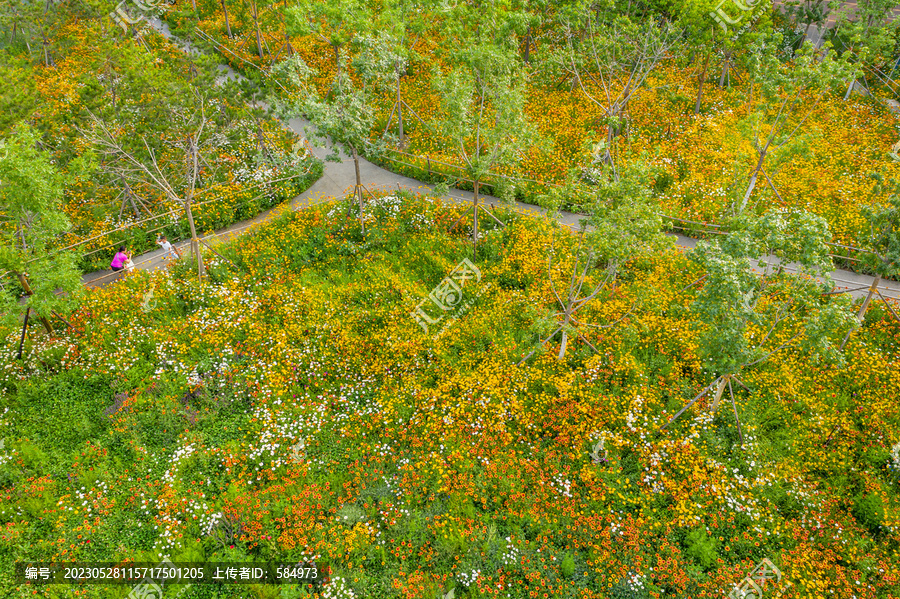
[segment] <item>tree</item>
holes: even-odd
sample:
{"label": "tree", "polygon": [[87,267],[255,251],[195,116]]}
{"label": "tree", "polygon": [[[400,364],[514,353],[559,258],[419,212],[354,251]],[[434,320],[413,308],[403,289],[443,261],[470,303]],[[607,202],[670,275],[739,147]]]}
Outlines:
{"label": "tree", "polygon": [[384,134],[390,129],[396,113],[398,130],[397,145],[402,148],[405,140],[404,125],[404,106],[410,113],[416,114],[403,99],[401,89],[402,79],[409,74],[410,63],[420,57],[413,49],[418,35],[425,27],[411,0],[395,0],[386,4],[384,9],[378,15],[378,21],[373,33],[365,33],[358,37],[359,52],[353,62],[355,72],[361,76],[366,85],[371,85],[375,87],[374,93],[384,93],[394,96],[390,113]]}
{"label": "tree", "polygon": [[[892,277],[900,274],[900,195],[895,193],[890,195],[888,205],[873,207],[863,207],[863,213],[868,223],[868,248],[871,252],[865,255],[865,262],[875,273],[875,277],[860,308],[857,318],[862,325],[866,313],[873,298],[876,294],[886,303],[893,314],[893,309],[877,288],[883,277]],[[848,331],[840,347],[844,348],[850,337],[852,331]]]}
{"label": "tree", "polygon": [[[748,217],[737,219],[728,235],[721,239],[699,242],[689,257],[704,269],[703,283],[691,309],[698,324],[698,352],[706,370],[714,377],[713,382],[682,408],[663,428],[667,427],[704,395],[714,391],[712,411],[716,410],[726,386],[729,390],[742,443],[743,437],[731,382],[743,385],[737,377],[745,369],[764,362],[780,351],[793,347],[809,353],[813,363],[822,360],[840,362],[841,358],[835,344],[844,331],[854,326],[847,296],[831,295],[834,285],[827,274],[833,269],[826,244],[830,234],[825,220],[800,210],[794,211],[771,211],[761,217]],[[797,276],[786,271],[789,264],[799,270]],[[776,256],[778,261],[766,262],[764,256]]]}
{"label": "tree", "polygon": [[332,0],[326,3],[319,0],[300,0],[285,10],[287,31],[293,36],[313,34],[331,47],[334,56],[335,84],[340,80],[346,59],[343,55],[346,49],[360,33],[366,32],[371,14],[362,0]]}
{"label": "tree", "polygon": [[709,16],[714,13],[714,3],[710,0],[673,0],[671,6],[676,26],[683,31],[692,49],[690,62],[694,61],[694,56],[698,51],[703,57],[702,62],[703,66],[697,76],[698,90],[693,114],[699,114],[711,56],[716,46],[716,42],[722,38],[727,32],[721,32],[715,21]]}
{"label": "tree", "polygon": [[[897,5],[897,0],[861,0],[836,10],[835,40],[858,56],[858,64],[870,63],[881,64],[893,57],[896,44],[897,23],[893,12]],[[849,97],[859,76],[859,71],[850,72],[848,87],[844,96],[845,102]]]}
{"label": "tree", "polygon": [[47,67],[55,64],[52,47],[52,42],[55,33],[65,21],[64,7],[51,0],[14,0],[4,4],[0,18],[0,23],[10,29],[10,43],[14,42],[20,33],[29,54],[34,52],[33,44],[39,48],[40,60]]}
{"label": "tree", "polygon": [[799,50],[792,64],[783,64],[776,54],[783,38],[779,33],[757,41],[750,50],[749,114],[740,127],[743,136],[748,137],[753,148],[754,165],[749,175],[748,183],[742,198],[733,204],[734,214],[743,214],[762,174],[774,193],[780,195],[773,182],[775,171],[805,149],[813,134],[804,128],[819,102],[828,93],[853,70],[845,57],[837,58],[830,52],[821,57],[809,42]]}
{"label": "tree", "polygon": [[748,47],[758,34],[753,30],[753,26],[763,29],[769,25],[765,17],[770,9],[763,3],[750,3],[736,2],[724,3],[717,0],[671,0],[671,10],[674,15],[676,28],[684,32],[686,39],[692,50],[691,56],[700,54],[702,66],[698,74],[698,90],[693,112],[698,115],[702,105],[703,93],[709,70],[711,57],[715,54],[721,54],[723,58],[719,79],[719,87],[724,88],[729,81],[736,53],[741,49]]}
{"label": "tree", "polygon": [[377,146],[368,143],[368,139],[375,121],[370,91],[356,86],[344,67],[339,69],[330,93],[326,97],[321,96],[310,81],[313,72],[298,54],[275,65],[273,71],[286,77],[299,93],[295,101],[288,103],[275,99],[279,111],[284,118],[295,118],[302,115],[310,120],[313,126],[305,129],[306,136],[326,143],[330,140],[332,150],[325,160],[340,162],[341,151],[353,159],[355,168],[356,182],[354,193],[358,201],[361,230],[365,236],[364,198],[360,170],[360,154],[364,147],[371,152],[377,151]]}
{"label": "tree", "polygon": [[514,166],[522,159],[525,147],[540,141],[527,119],[524,110],[526,81],[522,70],[517,68],[517,56],[515,52],[484,40],[454,51],[455,63],[446,75],[436,68],[433,75],[433,85],[440,98],[441,108],[437,126],[445,144],[462,161],[463,169],[472,182],[474,191],[472,208],[473,224],[473,262],[476,256],[479,211],[486,211],[479,203],[480,184],[497,168]]}
{"label": "tree", "polygon": [[12,273],[25,295],[25,302],[21,305],[8,286],[4,286],[0,296],[0,313],[8,326],[16,322],[23,306],[27,316],[33,311],[40,319],[48,333],[53,333],[50,317],[68,309],[81,289],[81,274],[75,266],[75,259],[71,253],[54,251],[54,241],[71,226],[62,208],[64,178],[58,173],[48,153],[36,149],[37,135],[27,127],[19,127],[0,149],[0,254],[0,270]]}
{"label": "tree", "polygon": [[192,204],[198,194],[198,188],[202,187],[201,170],[206,170],[206,176],[211,176],[216,165],[206,160],[202,152],[205,148],[212,148],[223,142],[224,137],[216,131],[216,123],[207,117],[206,109],[207,99],[197,93],[193,109],[174,108],[167,122],[178,132],[178,140],[163,152],[154,148],[145,136],[139,136],[142,151],[128,149],[117,129],[93,114],[91,130],[82,130],[82,135],[95,147],[104,159],[101,168],[108,174],[134,184],[152,188],[169,200],[184,209],[191,235],[191,249],[196,261],[198,277],[202,280],[204,270],[200,248],[192,211]]}
{"label": "tree", "polygon": [[[615,14],[602,14],[600,19],[590,10],[579,15],[578,20],[569,21],[565,33],[565,46],[551,58],[557,69],[573,79],[585,97],[602,111],[602,123],[607,129],[605,162],[614,163],[614,141],[625,129],[628,103],[642,87],[650,75],[679,37],[669,24],[647,19],[636,23],[625,17]],[[583,23],[586,27],[585,39],[575,33]]]}
{"label": "tree", "polygon": [[785,5],[785,15],[790,18],[794,27],[804,26],[804,30],[801,38],[799,42],[801,47],[808,36],[810,27],[815,24],[819,27],[823,27],[826,20],[830,13],[830,9],[826,0],[789,0]]}
{"label": "tree", "polygon": [[[649,190],[649,168],[641,161],[629,166],[618,179],[608,175],[599,182],[596,201],[590,202],[591,215],[584,223],[588,228],[584,231],[575,252],[575,262],[570,277],[567,273],[553,272],[553,250],[548,257],[548,278],[559,311],[552,315],[557,324],[555,330],[538,344],[543,345],[561,333],[561,341],[558,359],[564,359],[569,337],[576,338],[597,351],[582,331],[590,328],[599,329],[610,328],[626,317],[632,310],[614,322],[601,325],[585,322],[576,314],[612,286],[624,265],[638,256],[645,256],[664,251],[673,245],[673,238],[663,233],[664,219],[654,211]],[[554,279],[569,280],[564,296],[560,294]],[[581,293],[588,278],[596,281],[586,292]],[[520,365],[533,355],[534,350],[521,360]]]}

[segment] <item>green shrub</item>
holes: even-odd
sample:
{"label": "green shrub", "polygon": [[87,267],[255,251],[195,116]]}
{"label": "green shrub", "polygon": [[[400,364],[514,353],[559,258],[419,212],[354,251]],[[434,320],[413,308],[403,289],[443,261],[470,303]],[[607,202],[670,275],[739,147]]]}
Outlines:
{"label": "green shrub", "polygon": [[851,510],[854,517],[873,534],[877,533],[881,530],[885,516],[885,510],[881,496],[874,493],[869,493],[862,496],[857,496],[854,501]]}
{"label": "green shrub", "polygon": [[575,560],[570,554],[566,554],[566,555],[561,564],[560,570],[563,577],[567,578],[571,578],[573,576],[575,569]]}
{"label": "green shrub", "polygon": [[707,531],[702,528],[696,528],[687,535],[686,542],[686,553],[697,561],[701,565],[704,570],[709,570],[716,562],[717,557],[718,541],[708,535]]}

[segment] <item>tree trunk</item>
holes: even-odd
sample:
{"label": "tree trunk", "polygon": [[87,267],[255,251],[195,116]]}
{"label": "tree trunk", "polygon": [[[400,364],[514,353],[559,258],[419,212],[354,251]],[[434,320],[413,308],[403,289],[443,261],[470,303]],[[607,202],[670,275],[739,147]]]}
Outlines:
{"label": "tree trunk", "polygon": [[719,380],[719,384],[717,388],[711,408],[711,412],[715,413],[718,407],[721,397],[723,393],[728,380],[728,376],[722,376]]}
{"label": "tree trunk", "polygon": [[42,35],[42,42],[44,58],[45,67],[50,67],[52,60],[48,51],[49,41],[47,40],[45,31],[42,29],[41,33]]}
{"label": "tree trunk", "polygon": [[567,333],[564,328],[562,332],[562,337],[560,349],[558,356],[558,360],[563,360],[567,347]]}
{"label": "tree trunk", "polygon": [[260,151],[267,160],[271,161],[271,157],[265,142],[265,137],[262,128],[261,122],[259,118],[256,119],[257,128],[257,132],[258,142],[260,147]]}
{"label": "tree trunk", "polygon": [[525,44],[524,61],[526,64],[530,64],[530,56],[531,34],[531,25],[527,29],[525,39]]}
{"label": "tree trunk", "polygon": [[191,198],[189,197],[184,201],[186,214],[188,219],[191,235],[191,250],[196,258],[198,278],[201,280],[205,273],[197,235],[191,206],[192,202]]}
{"label": "tree trunk", "polygon": [[[873,297],[876,292],[881,279],[881,275],[877,275],[873,281],[868,291],[868,293],[861,307],[857,317],[861,325],[864,321],[864,317],[867,311]],[[843,350],[851,335],[852,331],[847,333],[841,344],[840,349]]]}
{"label": "tree trunk", "polygon": [[[23,289],[28,296],[33,295],[33,291],[25,274],[17,273],[18,280]],[[50,322],[46,317],[39,315],[39,318],[48,334],[53,334],[54,330]]]}
{"label": "tree trunk", "polygon": [[137,219],[140,220],[141,216],[140,212],[134,200],[134,197],[130,194],[128,194],[128,197],[130,204]]}
{"label": "tree trunk", "polygon": [[730,65],[730,59],[731,53],[726,52],[725,56],[725,60],[722,71],[720,76],[719,87],[724,89],[726,78],[728,74]]}
{"label": "tree trunk", "polygon": [[397,104],[398,116],[399,145],[402,149],[403,146],[404,132],[402,112],[401,89],[401,77],[398,71],[397,76],[396,99]]}
{"label": "tree trunk", "polygon": [[473,263],[476,259],[476,254],[478,234],[478,207],[479,189],[480,183],[477,178],[474,184],[473,211]]}
{"label": "tree trunk", "polygon": [[856,80],[856,78],[852,79],[848,87],[844,97],[843,100],[846,101],[848,100],[851,94],[855,84]]}
{"label": "tree trunk", "polygon": [[359,162],[359,155],[354,146],[351,146],[352,155],[354,162],[356,181],[356,185],[355,189],[358,197],[359,211],[359,215],[361,226],[361,232],[364,238],[365,236],[365,229],[363,193]]}
{"label": "tree trunk", "polygon": [[[603,164],[612,164],[613,160],[612,155],[612,147],[613,141],[617,134],[617,126],[611,123],[608,125],[607,138],[607,145],[606,152],[602,160]],[[617,123],[618,112],[618,108],[615,107],[610,110],[610,117],[616,117],[616,121]]]}
{"label": "tree trunk", "polygon": [[707,73],[710,58],[711,50],[707,54],[702,71],[699,79],[698,92],[694,111],[695,115],[699,114],[701,105],[703,89]]}
{"label": "tree trunk", "polygon": [[227,34],[230,39],[233,39],[232,31],[231,31],[229,15],[227,10],[226,1],[224,0],[220,0],[224,15],[226,24]]}
{"label": "tree trunk", "polygon": [[257,5],[256,0],[253,0],[252,4],[255,29],[255,34],[259,58],[262,59],[263,57],[263,50],[261,40],[261,35],[259,26]]}
{"label": "tree trunk", "polygon": [[[130,204],[137,219],[141,219],[141,215],[133,198],[133,195],[129,184],[123,180],[125,187],[124,193]],[[121,217],[121,210],[120,215]],[[123,205],[124,208],[124,202]]]}
{"label": "tree trunk", "polygon": [[16,229],[17,234],[22,245],[22,250],[27,251],[28,249],[26,241],[26,238],[24,234],[24,230],[21,225],[17,224]]}
{"label": "tree trunk", "polygon": [[28,39],[27,30],[26,32],[23,27],[23,29],[23,40],[26,46],[27,51],[29,55],[29,58],[32,53],[32,50]]}
{"label": "tree trunk", "polygon": [[757,165],[752,174],[748,186],[748,188],[742,201],[740,209],[740,213],[743,213],[749,201],[749,199],[753,191],[758,180],[758,175],[761,170],[767,153],[768,143],[767,143],[766,148],[763,149],[760,155]]}
{"label": "tree trunk", "polygon": [[744,213],[743,212],[755,187],[756,183],[758,179],[758,170],[756,170],[751,176],[748,188],[742,201],[740,213]]}

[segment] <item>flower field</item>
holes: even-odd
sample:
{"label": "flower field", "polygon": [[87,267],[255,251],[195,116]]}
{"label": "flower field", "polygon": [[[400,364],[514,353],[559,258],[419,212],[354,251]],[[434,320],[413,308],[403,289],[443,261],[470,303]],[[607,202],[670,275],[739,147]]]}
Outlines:
{"label": "flower field", "polygon": [[149,29],[141,37],[118,45],[103,33],[99,23],[70,20],[62,24],[53,41],[66,47],[53,66],[30,65],[21,72],[35,92],[33,105],[22,104],[23,114],[41,134],[56,163],[66,175],[64,211],[72,227],[56,241],[58,247],[77,246],[80,267],[87,270],[106,269],[115,247],[125,244],[136,253],[156,249],[155,238],[162,233],[176,241],[190,236],[182,204],[163,192],[146,177],[144,185],[132,182],[124,198],[126,179],[109,174],[110,161],[99,155],[92,139],[92,119],[98,119],[120,139],[138,141],[135,152],[143,150],[139,140],[148,139],[163,169],[184,162],[181,120],[202,109],[209,129],[218,126],[219,131],[202,150],[201,184],[194,197],[194,217],[200,233],[221,228],[256,215],[301,193],[321,176],[323,166],[304,145],[295,149],[298,138],[268,114],[255,114],[239,94],[205,89],[200,108],[191,103],[196,68],[182,51]]}
{"label": "flower field", "polygon": [[[287,597],[432,598],[544,598],[723,597],[765,558],[779,565],[783,597],[900,598],[900,462],[890,452],[900,441],[900,324],[875,304],[844,352],[845,365],[815,364],[801,349],[789,349],[741,374],[747,389],[735,388],[744,441],[741,446],[730,406],[723,403],[715,414],[704,399],[666,430],[660,428],[710,381],[695,342],[702,327],[686,309],[697,293],[698,266],[676,251],[628,262],[616,286],[580,314],[585,322],[618,324],[587,333],[588,345],[573,340],[565,360],[556,360],[557,343],[539,347],[555,304],[546,263],[553,247],[558,287],[574,265],[575,236],[544,221],[501,212],[504,227],[488,226],[462,294],[471,305],[436,325],[420,326],[412,313],[472,251],[460,209],[427,197],[385,197],[368,203],[365,239],[342,202],[279,216],[209,259],[210,278],[200,286],[184,264],[152,273],[136,272],[114,285],[91,292],[60,335],[29,337],[22,362],[15,359],[18,331],[5,331],[0,358],[0,393],[7,408],[1,417],[0,586],[18,596],[32,596],[30,587],[11,580],[15,561],[185,561],[314,560],[330,566],[331,582],[324,587],[193,585],[179,597]],[[40,596],[125,597],[127,586],[41,589]]]}
{"label": "flower field", "polygon": [[[695,115],[693,110],[698,91],[698,63],[676,49],[667,55],[627,106],[625,134],[615,142],[622,166],[645,161],[654,171],[655,198],[660,210],[672,217],[705,223],[723,223],[729,216],[731,203],[746,187],[746,176],[757,159],[749,139],[735,135],[749,119],[749,106],[759,101],[745,79],[736,75],[728,87],[718,87],[718,72],[711,68],[705,83],[701,114]],[[802,150],[770,176],[778,194],[765,187],[755,190],[752,205],[756,212],[785,207],[805,209],[827,219],[836,243],[863,246],[864,221],[860,207],[884,203],[888,193],[877,185],[878,179],[898,178],[900,166],[889,154],[898,137],[898,121],[879,98],[829,93],[819,102],[812,103],[808,115],[793,119],[791,126],[802,125],[809,137]],[[537,137],[523,140],[519,166],[496,170],[517,179],[515,193],[526,202],[539,203],[549,184],[563,184],[571,171],[580,172],[591,167],[590,147],[607,136],[603,111],[582,93],[575,81],[549,72],[545,57],[560,45],[558,31],[535,31],[533,63],[521,66],[528,80],[525,110]],[[408,105],[403,150],[396,149],[374,158],[389,169],[428,181],[446,178],[465,187],[472,185],[460,180],[463,164],[439,127],[440,99],[432,84],[433,69],[446,69],[444,40],[449,24],[439,11],[414,38],[413,53],[397,94]],[[230,15],[233,38],[228,37],[219,4],[201,7],[198,20],[191,11],[173,12],[167,17],[181,35],[190,35],[195,25],[214,40],[224,61],[265,83],[271,79],[261,74],[288,54],[275,51],[285,40],[284,28],[270,4],[260,22],[260,32],[270,51],[258,56],[251,17]],[[332,32],[324,26],[324,33],[291,37],[292,48],[315,71],[314,83],[325,92],[335,74],[333,50],[325,39]],[[391,118],[396,98],[393,90],[376,101],[378,118],[372,132],[372,141],[397,128],[397,117]],[[584,88],[596,97],[604,94],[596,82],[587,81]],[[565,206],[573,210],[584,210],[582,203],[575,201]],[[270,84],[274,96],[284,96],[284,89]],[[379,2],[368,7],[377,18]],[[343,50],[352,56],[353,46],[348,42]],[[360,30],[357,40],[374,33]],[[713,65],[721,58],[713,54]]]}

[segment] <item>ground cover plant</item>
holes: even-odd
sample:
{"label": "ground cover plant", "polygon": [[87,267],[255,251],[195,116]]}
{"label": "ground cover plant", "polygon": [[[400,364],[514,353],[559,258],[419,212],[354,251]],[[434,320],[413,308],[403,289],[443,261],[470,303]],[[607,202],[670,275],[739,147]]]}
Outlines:
{"label": "ground cover plant", "polygon": [[[65,329],[52,338],[31,330],[20,361],[15,359],[19,330],[5,331],[1,352],[2,419],[0,585],[14,596],[32,595],[11,580],[14,562],[30,560],[242,561],[251,559],[318,560],[331,566],[331,584],[324,588],[193,585],[181,597],[560,597],[723,597],[765,557],[779,565],[785,597],[899,597],[900,593],[898,414],[900,327],[882,304],[874,304],[836,362],[816,356],[817,349],[789,343],[774,358],[743,368],[734,391],[742,438],[729,408],[712,412],[706,397],[663,431],[670,418],[713,379],[703,342],[719,323],[696,317],[695,302],[708,296],[699,261],[673,250],[622,254],[615,280],[575,315],[581,323],[560,360],[560,337],[540,345],[559,323],[557,297],[586,263],[583,290],[594,289],[609,275],[604,262],[585,262],[580,235],[547,222],[498,211],[499,222],[487,220],[472,264],[470,231],[460,208],[431,198],[383,197],[364,205],[365,236],[354,214],[355,199],[281,216],[208,258],[209,279],[200,285],[185,263],[163,271],[133,273],[119,283],[89,293]],[[45,596],[124,597],[129,588],[53,588]],[[771,293],[754,308],[760,314],[785,291],[775,273]],[[441,281],[467,272],[457,296]],[[753,319],[743,332],[748,341],[767,332]],[[787,342],[797,325],[787,322],[771,335]]]}
{"label": "ground cover plant", "polygon": [[[596,3],[590,11],[580,2],[491,4],[458,2],[346,2],[326,10],[320,2],[297,3],[283,14],[281,3],[259,3],[259,17],[232,13],[227,29],[221,3],[198,4],[197,10],[172,11],[166,16],[180,34],[202,40],[228,62],[270,87],[277,98],[294,93],[286,80],[274,85],[271,67],[289,56],[312,67],[321,93],[326,93],[340,68],[375,89],[371,142],[386,142],[393,151],[373,156],[388,168],[426,180],[449,180],[471,188],[476,179],[495,193],[511,193],[537,204],[548,188],[531,180],[556,184],[592,179],[598,153],[603,162],[652,166],[655,200],[661,213],[699,223],[724,223],[734,204],[745,202],[760,214],[773,207],[805,209],[826,219],[838,243],[861,246],[865,207],[884,203],[888,197],[878,189],[877,177],[895,177],[898,165],[889,155],[897,137],[897,120],[883,100],[894,97],[891,64],[895,30],[872,3],[868,42],[848,43],[857,24],[846,19],[824,36],[837,47],[830,54],[804,55],[796,29],[809,31],[809,21],[758,4],[742,28],[720,33],[709,15],[716,7],[694,2],[654,3]],[[438,83],[459,63],[471,64],[476,55],[504,65],[504,76],[527,80],[524,109],[533,132],[522,129],[516,160],[491,165],[491,171],[513,178],[484,180],[482,164],[474,170],[464,155],[478,152],[473,133],[464,152],[445,128],[447,92]],[[862,72],[871,96],[851,93],[846,84]],[[593,195],[569,199],[568,209],[589,210]],[[488,113],[506,114],[504,106],[488,104]],[[846,70],[825,68],[831,60]]]}

